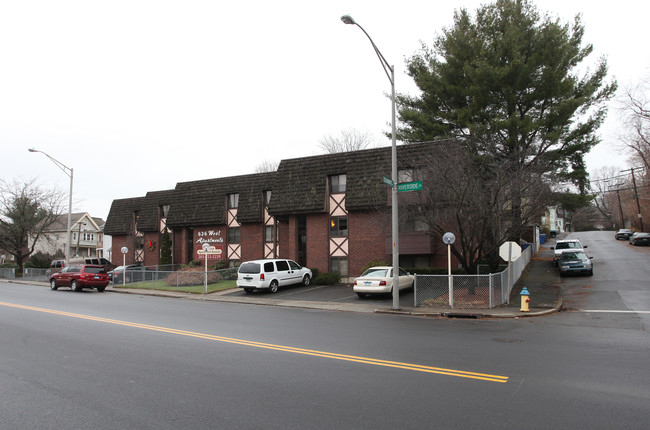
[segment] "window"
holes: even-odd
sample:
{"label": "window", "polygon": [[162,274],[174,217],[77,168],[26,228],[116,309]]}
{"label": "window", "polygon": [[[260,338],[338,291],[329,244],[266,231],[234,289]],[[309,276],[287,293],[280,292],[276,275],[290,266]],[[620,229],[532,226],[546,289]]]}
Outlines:
{"label": "window", "polygon": [[265,228],[264,241],[268,243],[269,242],[273,242],[274,240],[274,226],[266,226]]}
{"label": "window", "polygon": [[228,229],[228,243],[231,244],[236,244],[240,243],[241,239],[241,231],[240,227],[232,227]]}
{"label": "window", "polygon": [[276,262],[276,266],[278,271],[289,271],[289,264],[284,260],[279,260],[277,261]]}
{"label": "window", "polygon": [[168,213],[170,208],[170,205],[162,205],[161,208],[161,216],[162,218],[166,218],[168,217]]}
{"label": "window", "polygon": [[94,233],[84,233],[86,232],[82,233],[82,237],[81,235],[83,241],[94,241]]}
{"label": "window", "polygon": [[331,218],[330,225],[330,237],[340,237],[348,235],[348,221],[347,217],[337,217]]}
{"label": "window", "polygon": [[267,206],[269,205],[271,197],[272,191],[270,190],[268,190],[263,192],[264,194],[264,205]]}
{"label": "window", "polygon": [[233,209],[238,208],[238,206],[239,194],[237,193],[233,194],[229,194],[228,197],[228,207],[229,209]]}
{"label": "window", "polygon": [[345,193],[346,189],[346,174],[340,175],[334,175],[330,176],[330,193],[334,194],[339,193]]}
{"label": "window", "polygon": [[412,169],[404,169],[398,171],[398,183],[402,183],[411,182],[415,181],[415,178],[414,173]]}
{"label": "window", "polygon": [[264,263],[264,272],[266,273],[270,273],[275,272],[274,266],[273,262],[268,262]]}
{"label": "window", "polygon": [[348,277],[348,258],[334,257],[330,259],[330,266],[331,272],[337,272],[342,277]]}

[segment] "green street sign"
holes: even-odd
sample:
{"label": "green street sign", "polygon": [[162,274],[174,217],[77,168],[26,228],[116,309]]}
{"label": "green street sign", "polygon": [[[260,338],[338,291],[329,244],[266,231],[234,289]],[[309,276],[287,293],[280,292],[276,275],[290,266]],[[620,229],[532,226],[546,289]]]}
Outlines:
{"label": "green street sign", "polygon": [[383,178],[383,182],[387,185],[391,187],[395,186],[394,185],[394,181],[384,176]]}
{"label": "green street sign", "polygon": [[398,192],[419,191],[423,189],[422,182],[423,181],[414,181],[416,182],[411,182],[398,184],[397,189]]}

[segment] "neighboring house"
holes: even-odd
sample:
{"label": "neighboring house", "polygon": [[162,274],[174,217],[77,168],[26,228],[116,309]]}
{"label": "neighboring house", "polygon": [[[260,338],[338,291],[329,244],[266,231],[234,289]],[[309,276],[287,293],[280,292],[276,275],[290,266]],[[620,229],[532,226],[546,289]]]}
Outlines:
{"label": "neighboring house", "polygon": [[548,229],[551,234],[557,233],[561,233],[565,232],[564,211],[558,206],[549,206],[544,216],[542,216],[542,225]]}
{"label": "neighboring house", "polygon": [[[103,233],[112,236],[112,262],[121,265],[123,247],[127,248],[126,261],[154,265],[158,264],[163,230],[167,229],[172,236],[172,263],[183,264],[198,259],[198,252],[205,243],[215,248],[209,258],[234,266],[244,261],[265,258],[290,258],[302,265],[324,272],[339,272],[342,277],[357,276],[368,262],[376,260],[392,261],[392,249],[390,209],[390,189],[382,178],[391,172],[391,147],[282,160],[276,172],[272,172],[178,183],[173,190],[150,192],[144,197],[113,200]],[[400,222],[400,264],[404,267],[446,266],[446,249],[442,241],[426,231],[421,224]],[[397,146],[400,177],[404,177],[433,151],[442,150],[444,141]],[[416,195],[398,193],[400,207],[414,203]],[[427,178],[423,178],[424,186],[433,186]]]}
{"label": "neighboring house", "polygon": [[[94,217],[87,213],[73,213],[71,216],[71,239],[70,257],[104,257],[103,231],[105,223],[103,219]],[[54,255],[65,255],[67,236],[67,224],[68,214],[63,214],[58,216],[54,223],[46,230],[37,243],[34,251]]]}

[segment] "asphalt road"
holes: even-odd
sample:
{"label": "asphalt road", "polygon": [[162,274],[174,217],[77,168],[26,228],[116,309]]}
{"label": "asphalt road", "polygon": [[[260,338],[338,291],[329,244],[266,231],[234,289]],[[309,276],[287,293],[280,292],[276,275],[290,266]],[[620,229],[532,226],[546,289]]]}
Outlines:
{"label": "asphalt road", "polygon": [[379,314],[321,311],[94,292],[75,293],[64,289],[55,292],[41,286],[0,283],[0,413],[3,429],[85,428],[119,429],[305,429],[479,428],[484,429],[612,428],[645,429],[650,421],[650,338],[647,331],[648,283],[650,248],[634,249],[604,233],[581,235],[596,263],[594,277],[562,278],[570,310],[546,317],[504,320],[455,320]]}

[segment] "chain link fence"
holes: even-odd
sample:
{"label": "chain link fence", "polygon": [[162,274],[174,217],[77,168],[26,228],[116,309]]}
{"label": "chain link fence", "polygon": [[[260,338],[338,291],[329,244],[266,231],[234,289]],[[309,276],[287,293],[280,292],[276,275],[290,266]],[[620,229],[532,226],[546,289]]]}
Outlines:
{"label": "chain link fence", "polygon": [[512,288],[523,272],[530,260],[532,251],[531,247],[527,247],[519,258],[510,264],[510,277],[508,268],[499,273],[479,275],[423,275],[415,274],[414,299],[416,307],[425,307],[466,309],[479,308],[491,308],[508,303]]}

